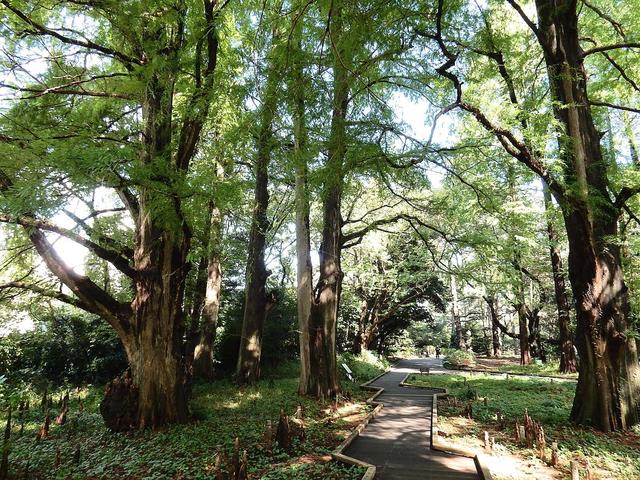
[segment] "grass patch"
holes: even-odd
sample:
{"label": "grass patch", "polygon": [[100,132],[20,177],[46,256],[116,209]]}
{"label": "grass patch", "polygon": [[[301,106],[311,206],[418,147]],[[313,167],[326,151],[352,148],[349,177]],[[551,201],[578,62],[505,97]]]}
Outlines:
{"label": "grass patch", "polygon": [[[560,468],[566,475],[571,459],[583,461],[587,458],[596,471],[596,478],[640,478],[640,430],[617,433],[605,434],[589,428],[575,426],[568,421],[576,386],[574,382],[551,382],[547,380],[513,377],[508,380],[480,374],[458,375],[416,375],[409,376],[407,382],[420,386],[446,388],[450,395],[460,401],[456,403],[440,400],[438,413],[444,420],[463,416],[464,404],[472,403],[473,417],[466,425],[466,430],[452,437],[454,441],[478,444],[482,432],[486,430],[511,452],[528,459],[535,457],[535,451],[523,448],[515,444],[514,424],[517,419],[521,422],[524,410],[528,409],[530,415],[544,426],[548,447],[552,441],[558,441],[560,454]],[[497,421],[498,412],[505,418],[502,424]]]}
{"label": "grass patch", "polygon": [[[81,392],[85,408],[81,414],[78,410],[78,396],[73,394],[67,424],[60,426],[52,424],[50,437],[36,444],[34,437],[43,420],[43,413],[37,408],[32,408],[25,417],[24,435],[19,436],[19,423],[15,417],[10,458],[11,471],[15,478],[22,478],[27,468],[32,479],[109,479],[113,478],[140,479],[200,479],[213,478],[212,469],[215,453],[219,450],[228,455],[232,454],[234,437],[239,436],[242,448],[248,451],[250,477],[273,480],[282,479],[359,479],[365,473],[363,469],[330,461],[330,453],[350,432],[370,408],[363,401],[366,394],[345,383],[345,395],[352,400],[343,402],[337,412],[331,413],[327,405],[297,396],[297,378],[278,378],[259,382],[256,386],[239,389],[228,380],[195,386],[191,405],[194,421],[185,425],[176,425],[157,432],[146,431],[128,434],[115,434],[106,430],[97,409],[103,390],[94,388]],[[263,438],[267,420],[277,421],[280,409],[292,415],[300,404],[305,410],[306,437],[304,442],[295,444],[291,452],[264,449]],[[77,445],[81,450],[80,464],[75,464],[73,457]],[[61,464],[55,468],[57,451],[60,451]],[[34,397],[30,404],[37,404]]]}

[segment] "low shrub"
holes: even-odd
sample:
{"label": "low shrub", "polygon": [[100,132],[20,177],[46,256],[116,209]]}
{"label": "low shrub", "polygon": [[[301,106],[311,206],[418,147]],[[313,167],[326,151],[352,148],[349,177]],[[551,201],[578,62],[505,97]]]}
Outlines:
{"label": "low shrub", "polygon": [[451,349],[445,351],[445,356],[443,362],[445,367],[449,368],[476,367],[476,358],[475,354],[471,351],[455,350]]}

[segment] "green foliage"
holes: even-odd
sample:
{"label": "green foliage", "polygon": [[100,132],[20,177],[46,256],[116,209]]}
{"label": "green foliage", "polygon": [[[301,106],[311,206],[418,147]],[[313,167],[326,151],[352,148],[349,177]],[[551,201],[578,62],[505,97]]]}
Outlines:
{"label": "green foliage", "polygon": [[120,374],[127,366],[126,356],[120,342],[111,328],[102,320],[95,317],[62,310],[52,313],[36,322],[34,329],[23,332],[16,331],[0,338],[0,375],[5,375],[11,384],[35,384],[42,388],[46,385],[70,385],[77,386],[89,383],[101,384]]}
{"label": "green foliage", "polygon": [[356,383],[362,383],[375,377],[386,371],[390,367],[390,363],[386,358],[377,355],[373,352],[364,349],[360,354],[356,355],[349,353],[343,353],[338,356],[338,367],[343,378],[346,379],[346,375],[341,363],[348,365],[352,372]]}
{"label": "green foliage", "polygon": [[444,358],[443,363],[445,367],[453,368],[470,367],[476,367],[476,359],[475,355],[472,350],[467,351],[451,349],[446,349],[444,352]]}

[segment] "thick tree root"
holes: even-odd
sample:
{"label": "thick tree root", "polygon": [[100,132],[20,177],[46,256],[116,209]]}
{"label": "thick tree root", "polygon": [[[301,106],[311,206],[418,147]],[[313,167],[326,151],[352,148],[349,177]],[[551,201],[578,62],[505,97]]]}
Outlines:
{"label": "thick tree root", "polygon": [[117,377],[106,385],[104,397],[100,405],[100,411],[107,427],[111,430],[117,432],[129,431],[137,428],[138,422],[138,388],[134,385],[129,370],[120,377]]}

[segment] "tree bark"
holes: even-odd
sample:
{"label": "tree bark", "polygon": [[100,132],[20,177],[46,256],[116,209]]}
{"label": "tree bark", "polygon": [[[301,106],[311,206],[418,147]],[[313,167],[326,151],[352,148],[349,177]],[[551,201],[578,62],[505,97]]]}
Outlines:
{"label": "tree bark", "polygon": [[488,306],[491,320],[492,340],[492,356],[498,358],[502,355],[502,339],[500,333],[500,324],[498,316],[498,311],[497,300],[495,296],[486,296],[485,300]]}
{"label": "tree bark", "polygon": [[329,398],[334,396],[340,391],[336,365],[336,328],[338,307],[343,274],[341,270],[342,227],[341,208],[343,181],[344,159],[346,151],[346,119],[349,97],[349,79],[347,67],[350,46],[346,46],[343,24],[342,0],[337,0],[332,3],[329,24],[334,61],[333,66],[334,77],[333,81],[332,120],[325,168],[327,172],[323,188],[323,223],[322,240],[319,253],[320,265],[320,276],[312,309],[310,325],[311,365],[308,393],[320,398]]}
{"label": "tree bark", "polygon": [[292,12],[292,61],[290,86],[292,94],[293,130],[294,142],[293,161],[295,168],[295,208],[297,280],[296,288],[297,298],[297,310],[299,334],[300,368],[298,391],[300,395],[308,394],[310,371],[310,338],[309,334],[311,310],[311,306],[313,302],[313,270],[311,260],[309,208],[307,149],[307,136],[305,114],[305,85],[309,84],[305,81],[302,42],[302,34],[304,23],[304,7],[301,1],[297,1]]}
{"label": "tree bark", "polygon": [[[270,227],[267,212],[269,200],[268,183],[268,166],[270,162],[274,139],[273,134],[273,123],[278,103],[277,87],[279,79],[276,67],[277,58],[270,58],[266,82],[262,99],[255,165],[256,184],[254,194],[254,206],[249,241],[246,274],[245,302],[242,328],[236,374],[236,381],[241,384],[253,383],[260,378],[260,363],[262,348],[262,335],[267,314],[274,302],[267,294],[266,289],[267,278],[270,274],[265,265],[266,236]],[[271,57],[275,54],[278,38],[275,28],[272,37]]]}
{"label": "tree bark", "polygon": [[575,373],[577,370],[576,360],[572,335],[570,327],[570,317],[569,304],[566,289],[561,254],[557,244],[558,240],[552,217],[553,205],[550,191],[543,181],[543,188],[545,208],[547,219],[547,230],[549,242],[549,250],[553,276],[555,297],[558,315],[557,322],[559,330],[560,352],[560,372],[565,373]]}
{"label": "tree bark", "polygon": [[565,168],[567,183],[575,186],[569,193],[569,204],[562,204],[565,224],[569,241],[569,275],[575,299],[577,316],[576,344],[580,357],[579,377],[571,418],[579,424],[592,424],[600,430],[607,431],[629,428],[640,420],[637,406],[640,395],[640,370],[635,339],[629,336],[629,299],[621,268],[620,248],[615,242],[620,205],[609,200],[607,166],[602,155],[599,135],[594,124],[587,93],[586,74],[579,39],[577,7],[575,0],[536,0],[539,22],[537,35],[543,49],[554,101],[554,113],[562,127],[560,149]]}
{"label": "tree bark", "polygon": [[[141,186],[135,235],[134,266],[137,273],[135,280],[135,294],[132,304],[131,334],[121,337],[129,362],[133,388],[137,393],[137,412],[130,426],[120,420],[121,413],[111,407],[118,404],[118,400],[106,394],[100,409],[108,426],[115,430],[126,430],[136,426],[141,429],[148,427],[155,428],[168,423],[185,422],[188,416],[185,371],[182,355],[183,317],[182,307],[186,276],[188,272],[187,254],[189,250],[191,233],[182,216],[179,199],[167,197],[151,188]],[[142,160],[146,164],[162,159],[170,159],[174,80],[172,72],[160,72],[151,83],[143,107],[145,147]],[[166,206],[171,213],[161,217],[156,214],[157,209]]]}
{"label": "tree bark", "polygon": [[218,207],[212,205],[210,229],[209,249],[205,293],[200,316],[200,323],[198,340],[194,347],[192,371],[193,377],[205,380],[212,380],[214,376],[214,348],[219,311],[222,279],[221,260],[221,241],[222,215]]}
{"label": "tree bark", "polygon": [[519,301],[515,306],[518,317],[519,331],[518,335],[520,352],[520,365],[527,365],[531,363],[530,342],[529,336],[528,319],[526,311],[526,307],[523,301]]}
{"label": "tree bark", "polygon": [[452,303],[452,311],[451,309],[454,337],[454,347],[460,350],[466,350],[467,348],[459,310],[457,284],[455,277],[451,275],[450,287],[451,285]]}

